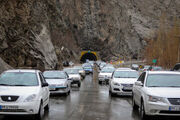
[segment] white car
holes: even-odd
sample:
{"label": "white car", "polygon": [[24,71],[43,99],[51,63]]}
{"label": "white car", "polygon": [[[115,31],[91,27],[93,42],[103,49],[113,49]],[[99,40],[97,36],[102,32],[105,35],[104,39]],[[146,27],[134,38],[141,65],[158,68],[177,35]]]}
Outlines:
{"label": "white car", "polygon": [[43,76],[44,76],[49,85],[49,89],[51,94],[59,94],[57,93],[62,94],[60,93],[64,94],[69,95],[71,90],[71,79],[69,79],[69,77],[67,73],[63,71],[57,71],[53,70],[55,71],[45,71],[43,72]]}
{"label": "white car", "polygon": [[10,70],[3,72],[0,77],[0,114],[3,115],[17,115],[15,114],[22,115],[34,115],[37,119],[41,119],[42,118],[44,113],[44,109],[49,109],[49,89],[48,84],[45,80],[42,74],[39,70]]}
{"label": "white car", "polygon": [[102,70],[102,68],[106,66],[106,63],[105,62],[101,62],[99,66],[99,69]]}
{"label": "white car", "polygon": [[109,92],[111,95],[112,96],[116,94],[121,95],[132,95],[132,88],[134,83],[136,82],[139,75],[139,73],[137,71],[133,70],[128,70],[124,69],[126,70],[116,70],[113,74],[112,79],[110,81]]}
{"label": "white car", "polygon": [[67,68],[63,70],[68,74],[68,75],[71,80],[72,80],[71,83],[72,84],[77,84],[79,88],[81,85],[81,77],[79,73],[79,70],[75,68]]}
{"label": "white car", "polygon": [[74,68],[79,70],[79,74],[80,74],[82,79],[84,79],[86,74],[82,66],[74,66]]}
{"label": "white car", "polygon": [[148,116],[149,118],[149,115],[157,115],[180,116],[180,74],[179,72],[161,71],[147,71],[142,73],[133,87],[133,108],[135,109],[140,108],[140,114],[142,118],[143,119],[147,119]]}
{"label": "white car", "polygon": [[112,74],[114,72],[115,68],[113,67],[104,67],[100,72],[98,76],[99,83],[100,83],[104,82],[109,83],[110,78],[111,80]]}

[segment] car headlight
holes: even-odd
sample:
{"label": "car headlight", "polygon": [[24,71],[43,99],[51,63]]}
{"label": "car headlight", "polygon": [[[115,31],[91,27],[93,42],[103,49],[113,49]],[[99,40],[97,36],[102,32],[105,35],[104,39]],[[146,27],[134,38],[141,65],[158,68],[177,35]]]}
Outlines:
{"label": "car headlight", "polygon": [[33,101],[36,97],[36,94],[33,94],[29,96],[23,101],[25,102],[29,102]]}
{"label": "car headlight", "polygon": [[148,97],[148,101],[153,102],[165,102],[165,101],[162,97],[158,97],[149,95]]}
{"label": "car headlight", "polygon": [[113,82],[114,85],[119,86],[120,86],[120,84],[116,82]]}

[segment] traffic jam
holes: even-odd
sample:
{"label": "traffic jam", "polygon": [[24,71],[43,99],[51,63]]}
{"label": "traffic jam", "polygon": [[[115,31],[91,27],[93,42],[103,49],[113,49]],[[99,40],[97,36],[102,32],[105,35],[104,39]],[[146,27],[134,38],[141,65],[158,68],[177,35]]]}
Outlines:
{"label": "traffic jam", "polygon": [[[120,67],[101,61],[88,61],[85,63],[66,67],[62,70],[47,70],[43,72],[31,69],[16,69],[4,71],[0,77],[0,119],[5,120],[13,119],[17,116],[26,116],[23,119],[50,120],[61,120],[92,119],[100,120],[99,119],[115,120],[119,119],[126,120],[144,120],[153,119],[158,115],[157,119],[179,119],[180,113],[180,63],[178,63],[170,70],[165,70],[161,67],[157,66],[145,65],[132,64],[128,67]],[[159,117],[163,115],[163,118]],[[21,120],[21,117],[17,118]]]}

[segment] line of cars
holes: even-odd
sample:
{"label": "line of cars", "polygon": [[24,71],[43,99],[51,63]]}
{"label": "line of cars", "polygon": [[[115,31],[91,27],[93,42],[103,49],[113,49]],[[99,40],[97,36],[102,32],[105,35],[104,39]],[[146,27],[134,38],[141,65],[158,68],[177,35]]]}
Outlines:
{"label": "line of cars", "polygon": [[[38,70],[21,69],[13,70],[8,70],[2,73],[0,77],[0,114],[3,115],[29,115],[33,116],[34,119],[39,119],[39,120],[43,118],[44,112],[45,110],[49,110],[49,106],[50,94],[64,94],[69,95],[71,91],[71,86],[75,84],[79,87],[81,86],[81,80],[84,79],[87,72],[85,73],[86,68],[85,70],[82,66],[75,66],[70,68],[66,68],[62,71],[58,70],[49,70],[42,72]],[[89,72],[89,67],[88,70]]]}
{"label": "line of cars", "polygon": [[[142,73],[137,71],[129,68],[118,68],[114,70],[111,74],[111,78],[110,75],[107,80],[106,78],[108,77],[103,77],[101,76],[103,72],[102,71],[105,71],[107,67],[105,66],[104,66],[99,74],[99,81],[106,80],[110,81],[109,82],[109,92],[112,97],[116,94],[121,95],[132,95],[132,104],[133,110],[139,110],[141,118],[141,119],[146,120],[156,115],[178,116],[180,116],[180,72],[178,72],[180,69],[180,64],[176,64],[172,70],[170,71],[162,71],[162,67],[153,67],[153,70],[148,70],[150,66],[146,66],[143,68],[147,70],[144,70],[141,75],[140,73]],[[109,74],[107,71],[106,76]]]}

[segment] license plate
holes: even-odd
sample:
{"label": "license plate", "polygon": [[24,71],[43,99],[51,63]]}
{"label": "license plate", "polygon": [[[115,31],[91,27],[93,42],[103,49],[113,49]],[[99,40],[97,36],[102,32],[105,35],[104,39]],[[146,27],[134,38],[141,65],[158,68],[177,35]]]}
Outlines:
{"label": "license plate", "polygon": [[170,106],[169,109],[171,111],[180,111],[180,106]]}
{"label": "license plate", "polygon": [[0,104],[0,109],[18,109],[18,106],[1,106]]}

